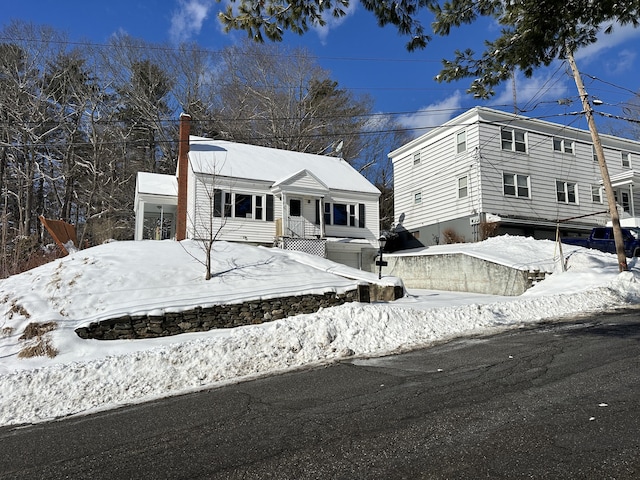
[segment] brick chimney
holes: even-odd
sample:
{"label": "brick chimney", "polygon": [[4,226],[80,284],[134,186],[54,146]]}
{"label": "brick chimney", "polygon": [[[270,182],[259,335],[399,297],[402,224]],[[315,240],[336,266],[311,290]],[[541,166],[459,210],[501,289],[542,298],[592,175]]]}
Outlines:
{"label": "brick chimney", "polygon": [[177,179],[178,187],[176,225],[176,240],[180,241],[186,239],[187,221],[187,186],[188,164],[190,125],[191,116],[182,112],[180,116],[178,156]]}

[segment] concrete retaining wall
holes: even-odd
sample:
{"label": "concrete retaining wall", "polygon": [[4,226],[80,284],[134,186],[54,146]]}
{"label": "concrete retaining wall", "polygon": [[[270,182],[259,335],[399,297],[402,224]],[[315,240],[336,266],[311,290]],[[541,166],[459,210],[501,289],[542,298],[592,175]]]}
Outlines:
{"label": "concrete retaining wall", "polygon": [[529,288],[537,281],[544,279],[545,272],[530,272],[498,264],[460,253],[456,254],[401,256],[388,255],[384,257],[388,264],[383,270],[384,275],[391,275],[401,278],[406,288],[427,289],[470,292],[497,295],[516,296],[521,294]]}

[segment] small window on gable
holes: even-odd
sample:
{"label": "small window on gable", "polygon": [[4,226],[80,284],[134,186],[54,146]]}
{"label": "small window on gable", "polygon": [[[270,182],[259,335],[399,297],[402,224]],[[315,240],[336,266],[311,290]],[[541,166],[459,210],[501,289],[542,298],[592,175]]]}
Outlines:
{"label": "small window on gable", "polygon": [[466,144],[466,131],[461,131],[463,132],[459,132],[456,136],[456,153],[460,153],[465,152],[467,147]]}
{"label": "small window on gable", "polygon": [[421,204],[422,202],[422,192],[420,191],[416,192],[414,192],[414,204]]}
{"label": "small window on gable", "polygon": [[630,168],[631,166],[631,154],[628,152],[621,152],[621,156],[622,164],[623,167]]}
{"label": "small window on gable", "polygon": [[419,165],[421,162],[421,157],[420,152],[415,152],[413,156],[413,164],[415,165]]}

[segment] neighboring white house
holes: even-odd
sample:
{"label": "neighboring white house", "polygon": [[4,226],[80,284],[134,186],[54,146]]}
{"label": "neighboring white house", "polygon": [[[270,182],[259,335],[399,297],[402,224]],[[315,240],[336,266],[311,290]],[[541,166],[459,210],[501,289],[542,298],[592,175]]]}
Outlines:
{"label": "neighboring white house", "polygon": [[[136,221],[135,239],[187,238],[207,239],[214,235],[221,240],[279,247],[313,253],[358,268],[371,269],[378,248],[379,226],[379,190],[341,158],[302,153],[192,136],[188,136],[188,117],[181,118],[181,146],[186,147],[179,155],[177,176],[139,172],[137,180],[135,205]],[[179,186],[181,172],[186,172],[183,188]]]}
{"label": "neighboring white house", "polygon": [[[554,239],[558,221],[563,234],[579,235],[590,231],[593,226],[605,224],[609,218],[600,169],[594,153],[592,140],[588,131],[480,107],[472,109],[395,150],[389,154],[394,166],[394,201],[396,228],[403,240],[403,247],[443,243],[450,237],[478,242],[493,233],[504,233]],[[621,223],[633,223],[636,215],[640,214],[640,193],[634,185],[640,181],[640,142],[601,134],[607,165],[621,213]]]}

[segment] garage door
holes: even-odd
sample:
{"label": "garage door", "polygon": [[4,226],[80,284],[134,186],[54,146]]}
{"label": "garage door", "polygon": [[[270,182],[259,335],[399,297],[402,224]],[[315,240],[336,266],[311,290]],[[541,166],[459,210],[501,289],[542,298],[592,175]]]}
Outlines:
{"label": "garage door", "polygon": [[361,267],[360,256],[359,252],[330,251],[329,251],[327,253],[327,258],[335,262],[339,263],[355,268],[360,269]]}

